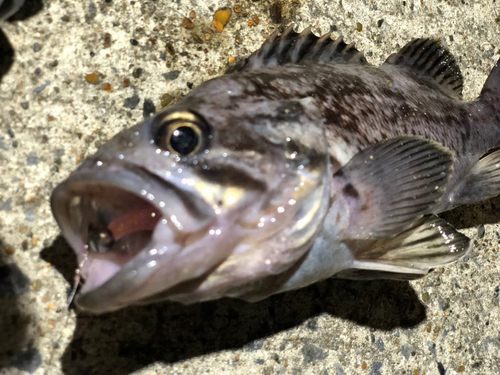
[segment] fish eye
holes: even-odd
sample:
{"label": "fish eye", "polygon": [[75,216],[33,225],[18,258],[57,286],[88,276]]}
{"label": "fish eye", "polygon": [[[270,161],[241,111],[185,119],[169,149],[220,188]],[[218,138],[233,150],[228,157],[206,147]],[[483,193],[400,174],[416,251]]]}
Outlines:
{"label": "fish eye", "polygon": [[203,142],[203,130],[198,118],[190,113],[174,113],[163,120],[163,123],[160,125],[155,142],[160,147],[163,149],[181,156],[189,156],[195,154],[200,148]]}

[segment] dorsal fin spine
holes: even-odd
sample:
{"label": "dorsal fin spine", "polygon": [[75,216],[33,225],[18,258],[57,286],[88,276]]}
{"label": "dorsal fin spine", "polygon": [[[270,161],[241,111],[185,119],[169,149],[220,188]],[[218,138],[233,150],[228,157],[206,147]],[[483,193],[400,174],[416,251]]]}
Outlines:
{"label": "dorsal fin spine", "polygon": [[421,84],[434,88],[449,96],[460,100],[462,97],[463,77],[458,66],[450,52],[443,47],[439,40],[425,39],[415,39],[402,48],[399,52],[389,57],[384,64],[396,66]]}
{"label": "dorsal fin spine", "polygon": [[329,33],[319,37],[315,36],[311,31],[311,26],[303,30],[300,34],[294,31],[291,25],[280,35],[275,31],[267,38],[262,47],[247,58],[238,62],[227,70],[226,74],[248,70],[279,65],[294,64],[303,64],[319,62],[331,62],[359,64],[367,64],[366,60],[362,54],[354,46],[354,44],[346,45],[341,38],[335,41],[332,40]]}

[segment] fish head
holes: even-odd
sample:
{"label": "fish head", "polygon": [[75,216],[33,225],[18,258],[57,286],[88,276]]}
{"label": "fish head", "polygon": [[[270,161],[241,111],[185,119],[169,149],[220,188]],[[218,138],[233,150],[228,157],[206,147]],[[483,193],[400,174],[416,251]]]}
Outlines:
{"label": "fish head", "polygon": [[117,135],[86,161],[54,190],[51,199],[52,210],[64,236],[77,254],[84,283],[76,298],[76,304],[83,310],[99,313],[153,300],[159,295],[168,300],[168,291],[176,285],[205,277],[235,254],[263,247],[279,235],[297,239],[300,243],[314,235],[323,215],[316,215],[319,203],[328,192],[328,167],[327,144],[316,108],[311,98],[291,100],[271,96],[258,89],[256,83],[243,77],[224,76],[201,85],[172,107]]}

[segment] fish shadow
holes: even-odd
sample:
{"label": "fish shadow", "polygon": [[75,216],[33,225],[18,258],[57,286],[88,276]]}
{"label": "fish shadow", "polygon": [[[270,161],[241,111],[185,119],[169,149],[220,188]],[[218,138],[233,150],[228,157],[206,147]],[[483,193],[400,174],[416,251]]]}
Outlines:
{"label": "fish shadow", "polygon": [[[13,65],[15,55],[14,48],[11,44],[4,32],[0,28],[0,83],[2,80],[3,76],[5,76]],[[13,15],[6,21],[8,22],[23,21],[35,15],[40,12],[43,8],[43,0],[25,0],[25,1],[21,8]]]}
{"label": "fish shadow", "polygon": [[462,229],[476,227],[482,224],[493,224],[500,223],[500,200],[500,196],[487,200],[460,206],[452,210],[439,214],[443,219],[458,229]]}
{"label": "fish shadow", "polygon": [[[297,326],[307,321],[306,326],[313,331],[318,330],[317,317],[322,313],[348,320],[360,325],[383,330],[416,326],[426,319],[426,309],[408,282],[383,280],[371,281],[354,281],[330,279],[300,290],[280,294],[256,303],[249,303],[229,298],[187,306],[172,302],[160,303],[147,306],[132,306],[116,312],[95,316],[79,313],[73,338],[62,357],[62,369],[65,374],[72,375],[102,374],[117,375],[128,374],[157,361],[166,365],[187,359],[223,350],[234,349],[253,352],[263,346],[264,338]],[[52,246],[42,250],[41,257],[52,264],[72,284],[76,261],[72,251],[62,237],[58,237]],[[336,337],[336,332],[329,332],[329,336]]]}
{"label": "fish shadow", "polygon": [[23,355],[25,347],[29,346],[27,334],[27,329],[30,319],[30,317],[22,311],[22,307],[18,304],[18,297],[28,291],[29,285],[29,281],[26,276],[22,273],[15,263],[9,261],[6,252],[7,246],[0,239],[0,338],[0,369],[17,363],[18,359]]}

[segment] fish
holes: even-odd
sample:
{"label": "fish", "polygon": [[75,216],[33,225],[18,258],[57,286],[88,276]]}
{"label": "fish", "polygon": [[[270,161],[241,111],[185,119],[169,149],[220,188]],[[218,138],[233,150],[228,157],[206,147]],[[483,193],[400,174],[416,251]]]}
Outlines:
{"label": "fish", "polygon": [[436,39],[414,39],[379,66],[371,66],[361,52],[341,38],[333,39],[329,33],[317,38],[309,27],[299,33],[291,26],[271,34],[257,51],[232,65],[224,74],[201,84],[172,106],[115,136],[52,191],[51,200],[53,215],[78,259],[77,276],[83,281],[73,302],[81,310],[97,314],[137,305],[169,300],[189,304],[227,297],[253,302],[330,278],[414,280],[462,258],[470,249],[470,240],[437,214],[461,205],[500,195],[500,67],[497,62],[476,101],[462,101],[463,77],[453,55]]}

